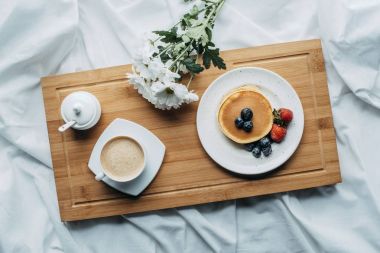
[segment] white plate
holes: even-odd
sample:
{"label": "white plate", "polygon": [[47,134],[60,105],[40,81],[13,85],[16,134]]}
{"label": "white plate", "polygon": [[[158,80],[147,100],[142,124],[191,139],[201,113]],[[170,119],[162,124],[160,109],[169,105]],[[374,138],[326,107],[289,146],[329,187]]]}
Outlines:
{"label": "white plate", "polygon": [[108,185],[124,193],[135,196],[139,195],[150,183],[153,179],[161,166],[165,152],[165,146],[154,134],[142,126],[130,121],[122,119],[115,119],[103,132],[96,143],[91,154],[88,166],[95,175],[99,173],[101,170],[100,156],[103,146],[111,139],[118,136],[128,136],[136,140],[144,146],[146,157],[146,166],[141,175],[132,181],[124,183],[116,182],[106,177],[102,181]]}
{"label": "white plate", "polygon": [[[301,139],[304,126],[304,115],[302,105],[298,96],[294,89],[284,78],[273,72],[265,69],[253,67],[244,67],[235,69],[225,73],[216,79],[207,89],[203,95],[198,108],[197,117],[197,129],[200,140],[205,150],[213,160],[226,169],[236,173],[248,175],[254,175],[268,172],[276,168],[288,160],[290,156],[294,153]],[[235,143],[229,139],[220,131],[217,119],[217,115],[218,109],[224,95],[230,91],[244,85],[251,85],[255,87],[268,98],[273,108],[278,108],[282,107],[292,109],[294,117],[292,121],[289,125],[286,137],[280,144],[272,143],[272,154],[268,157],[255,158],[251,153],[245,150],[243,145]]]}

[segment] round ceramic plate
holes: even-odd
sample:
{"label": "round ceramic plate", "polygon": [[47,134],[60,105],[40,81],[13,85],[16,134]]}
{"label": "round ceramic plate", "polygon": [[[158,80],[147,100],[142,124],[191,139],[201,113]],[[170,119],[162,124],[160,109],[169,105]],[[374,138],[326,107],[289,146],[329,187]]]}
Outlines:
{"label": "round ceramic plate", "polygon": [[[198,108],[197,117],[197,129],[200,140],[205,150],[213,160],[226,169],[239,174],[254,175],[265,173],[270,171],[278,167],[286,161],[295,151],[298,146],[302,136],[304,125],[304,115],[302,105],[298,96],[294,89],[284,78],[273,72],[265,69],[253,67],[245,67],[232,70],[218,77],[207,89],[202,97]],[[272,143],[272,154],[268,157],[261,156],[258,160],[249,152],[245,150],[243,144],[238,144],[230,140],[221,131],[217,119],[217,115],[220,104],[224,96],[232,90],[244,85],[250,85],[254,87],[267,97],[273,108],[290,108],[293,112],[293,121],[289,124],[286,137],[280,144]]]}

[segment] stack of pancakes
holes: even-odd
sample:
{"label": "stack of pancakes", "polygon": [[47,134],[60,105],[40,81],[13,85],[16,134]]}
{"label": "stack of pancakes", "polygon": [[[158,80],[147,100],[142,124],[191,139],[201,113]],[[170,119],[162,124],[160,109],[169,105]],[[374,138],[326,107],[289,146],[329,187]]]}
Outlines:
{"label": "stack of pancakes", "polygon": [[[269,133],[272,127],[273,121],[272,108],[267,98],[252,86],[243,86],[229,92],[223,99],[220,105],[218,115],[218,122],[223,133],[232,140],[238,143],[244,144],[258,141]],[[253,112],[253,117],[252,121],[254,126],[251,132],[246,132],[241,129],[238,129],[235,125],[235,119],[240,116],[240,113],[243,108],[250,108]]]}

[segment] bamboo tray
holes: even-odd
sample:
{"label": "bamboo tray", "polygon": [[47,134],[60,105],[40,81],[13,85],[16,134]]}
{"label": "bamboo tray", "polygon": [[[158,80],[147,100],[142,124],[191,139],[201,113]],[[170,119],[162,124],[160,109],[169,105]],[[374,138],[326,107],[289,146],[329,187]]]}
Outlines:
{"label": "bamboo tray", "polygon": [[[198,138],[195,121],[198,103],[194,103],[179,110],[167,112],[157,110],[138,95],[125,78],[125,73],[130,71],[130,65],[120,66],[89,71],[46,77],[41,79],[52,158],[61,219],[67,221],[134,213],[212,202],[321,186],[341,182],[339,163],[322,51],[320,40],[310,40],[221,52],[229,70],[243,66],[258,66],[277,72],[291,83],[301,99],[305,115],[305,127],[300,146],[290,160],[274,172],[259,178],[243,178],[229,173],[211,160],[203,149]],[[123,194],[96,180],[87,165],[90,154],[97,139],[110,122],[116,118],[124,118],[138,123],[149,129],[161,139],[167,148],[163,164],[155,179],[139,197],[131,197]],[[64,97],[77,90],[90,91],[101,101],[103,115],[99,123],[93,129],[83,132],[70,130],[61,135],[56,129],[63,123],[59,112],[60,104]],[[196,77],[191,86],[200,96],[214,79],[225,72],[217,69],[211,69]]]}

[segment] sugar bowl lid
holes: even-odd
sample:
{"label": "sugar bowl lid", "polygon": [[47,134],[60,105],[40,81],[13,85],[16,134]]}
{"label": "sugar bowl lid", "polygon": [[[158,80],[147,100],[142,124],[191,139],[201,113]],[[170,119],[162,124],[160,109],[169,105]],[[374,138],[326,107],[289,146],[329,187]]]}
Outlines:
{"label": "sugar bowl lid", "polygon": [[72,93],[65,97],[61,105],[61,113],[62,117],[66,123],[74,121],[76,122],[71,127],[75,129],[81,130],[88,129],[95,125],[99,120],[101,113],[101,107],[99,102],[97,98],[92,94],[88,92],[82,91],[78,91]]}

